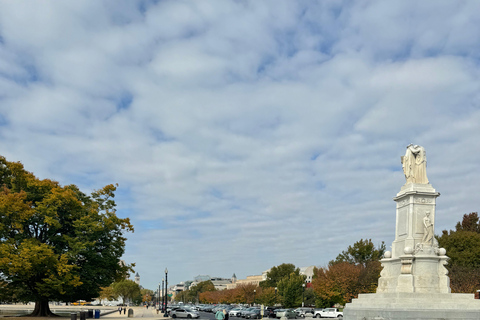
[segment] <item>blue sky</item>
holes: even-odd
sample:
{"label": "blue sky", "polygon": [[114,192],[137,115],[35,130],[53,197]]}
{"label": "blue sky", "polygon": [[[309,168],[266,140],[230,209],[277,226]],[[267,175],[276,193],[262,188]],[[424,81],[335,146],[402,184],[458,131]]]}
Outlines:
{"label": "blue sky", "polygon": [[0,153],[10,161],[20,161],[40,178],[52,178],[63,184],[75,183],[86,192],[117,182],[118,215],[131,218],[136,230],[128,239],[124,260],[135,263],[143,286],[154,290],[168,266],[170,283],[188,280],[202,273],[222,277],[255,275],[282,263],[323,266],[356,241],[367,238],[390,245],[394,238],[395,204],[392,199],[405,181],[399,160],[409,142],[424,146],[427,152],[429,181],[442,194],[437,202],[436,233],[453,228],[463,214],[479,210],[480,168],[480,89],[479,1],[210,1],[0,1]]}

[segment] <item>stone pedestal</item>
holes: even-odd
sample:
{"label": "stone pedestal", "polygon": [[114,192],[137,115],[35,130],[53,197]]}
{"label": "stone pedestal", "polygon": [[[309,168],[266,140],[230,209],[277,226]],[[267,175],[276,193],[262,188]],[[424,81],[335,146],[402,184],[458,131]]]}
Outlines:
{"label": "stone pedestal", "polygon": [[375,294],[360,294],[358,298],[353,300],[351,304],[348,304],[344,310],[344,319],[349,320],[395,320],[399,319],[418,320],[420,319],[443,320],[449,319],[476,320],[480,319],[480,300],[474,299],[474,294],[428,293],[377,293]]}
{"label": "stone pedestal", "polygon": [[480,300],[475,300],[473,294],[451,294],[449,280],[445,266],[448,260],[445,249],[439,248],[436,240],[432,237],[435,218],[435,211],[436,199],[440,194],[429,184],[422,184],[406,183],[394,199],[396,203],[396,228],[395,239],[392,245],[392,251],[387,251],[381,261],[383,267],[380,277],[376,294],[361,294],[344,308],[344,316],[346,320],[415,319],[480,319]]}

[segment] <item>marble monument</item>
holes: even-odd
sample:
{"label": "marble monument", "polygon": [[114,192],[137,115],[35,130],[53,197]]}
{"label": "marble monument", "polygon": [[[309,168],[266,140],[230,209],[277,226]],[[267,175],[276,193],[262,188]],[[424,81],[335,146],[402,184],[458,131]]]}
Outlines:
{"label": "marble monument", "polygon": [[432,186],[428,181],[426,169],[427,165],[425,148],[411,144],[407,146],[405,155],[400,158],[406,181],[394,199],[396,203],[396,220],[395,239],[392,244],[391,251],[386,251],[381,262],[383,268],[381,272],[376,293],[372,294],[361,294],[344,308],[344,316],[346,320],[415,319],[480,319],[480,300],[475,300],[473,294],[452,294],[446,267],[448,260],[445,249],[439,247],[434,235],[436,199],[440,194]]}

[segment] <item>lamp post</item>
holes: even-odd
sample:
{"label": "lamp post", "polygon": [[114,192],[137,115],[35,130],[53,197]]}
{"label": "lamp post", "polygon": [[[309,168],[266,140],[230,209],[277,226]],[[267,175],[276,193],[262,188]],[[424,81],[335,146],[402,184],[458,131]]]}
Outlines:
{"label": "lamp post", "polygon": [[168,317],[167,310],[167,305],[168,289],[168,270],[166,267],[165,272],[165,310],[164,317]]}
{"label": "lamp post", "polygon": [[253,301],[253,305],[255,305],[255,299],[256,289],[254,289],[254,296]]}
{"label": "lamp post", "polygon": [[275,307],[277,303],[277,287],[275,287]]}
{"label": "lamp post", "polygon": [[302,291],[302,307],[304,307],[304,297],[305,287],[305,283],[303,283],[302,286],[303,290]]}
{"label": "lamp post", "polygon": [[157,300],[158,304],[157,311],[160,310],[161,306],[161,297],[160,299],[161,295],[161,285],[163,285],[163,284],[159,282],[158,287],[158,298]]}
{"label": "lamp post", "polygon": [[164,278],[162,278],[161,289],[161,312],[164,312]]}

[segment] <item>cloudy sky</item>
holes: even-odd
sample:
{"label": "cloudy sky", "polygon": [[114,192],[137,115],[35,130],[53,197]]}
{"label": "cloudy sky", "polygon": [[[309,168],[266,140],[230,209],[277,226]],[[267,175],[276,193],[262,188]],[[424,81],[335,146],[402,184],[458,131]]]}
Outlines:
{"label": "cloudy sky", "polygon": [[374,243],[392,245],[395,227],[395,196],[405,181],[399,158],[409,143],[423,145],[427,152],[429,181],[441,194],[437,202],[436,233],[451,228],[467,213],[479,210],[480,170],[480,2],[474,1],[166,1],[1,1],[0,6],[0,153],[10,161],[20,161],[40,178],[52,178],[63,184],[76,184],[87,193],[111,183],[119,183],[117,194],[118,216],[131,218],[136,232],[129,235],[124,260],[135,263],[143,286],[154,290],[168,266],[170,283],[188,280],[200,274],[223,277],[256,275],[280,263],[323,266],[356,241],[370,237]]}

